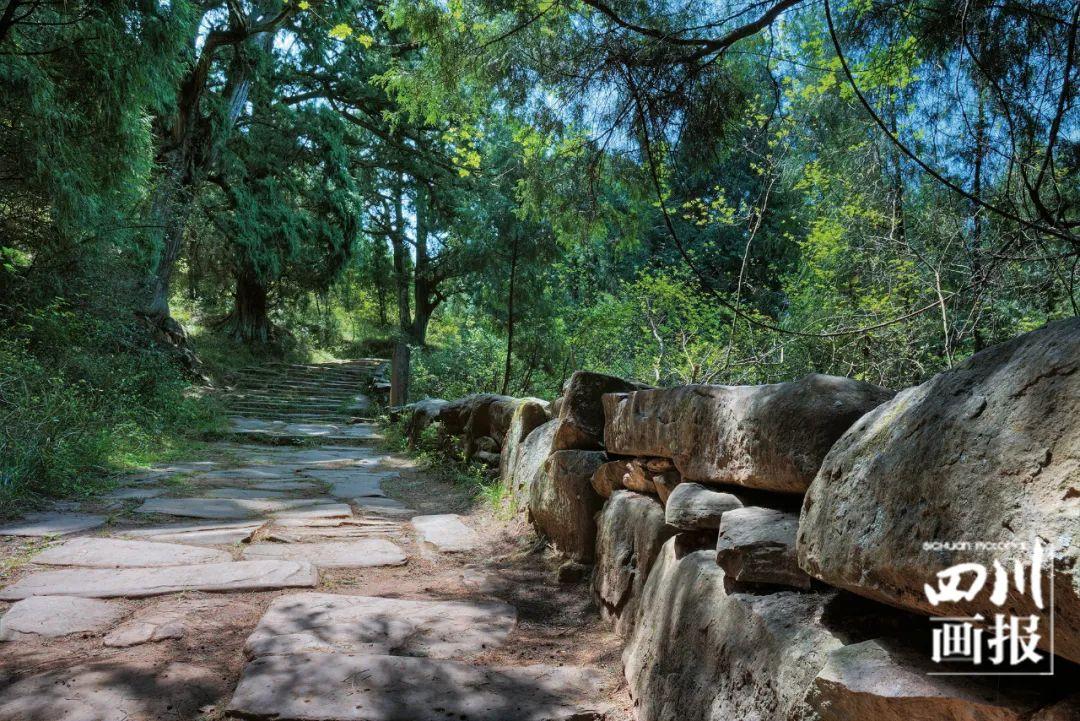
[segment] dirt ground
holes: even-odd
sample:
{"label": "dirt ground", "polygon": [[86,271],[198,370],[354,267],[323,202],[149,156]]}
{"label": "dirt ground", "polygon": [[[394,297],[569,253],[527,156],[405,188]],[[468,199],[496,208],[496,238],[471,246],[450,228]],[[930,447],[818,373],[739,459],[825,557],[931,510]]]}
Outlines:
{"label": "dirt ground", "polygon": [[[556,572],[562,560],[539,542],[522,517],[500,518],[473,499],[467,490],[441,482],[399,460],[387,463],[401,469],[401,477],[383,484],[388,494],[421,513],[459,512],[483,539],[479,552],[442,554],[417,543],[406,527],[393,540],[406,549],[409,559],[406,566],[320,572],[319,592],[424,599],[500,600],[517,607],[518,626],[507,642],[473,659],[486,665],[525,665],[539,663],[593,667],[605,675],[607,700],[617,709],[611,721],[629,720],[631,704],[621,673],[621,641],[600,620],[590,596],[588,578],[568,583],[557,582]],[[135,668],[162,668],[176,660],[206,669],[212,679],[209,688],[199,688],[206,698],[194,718],[206,721],[225,718],[223,710],[239,677],[244,660],[242,645],[273,598],[298,589],[267,592],[214,594],[190,593],[124,601],[130,616],[152,610],[175,610],[200,599],[211,604],[187,613],[184,636],[125,648],[104,647],[101,633],[43,639],[35,637],[0,643],[0,690],[28,676],[85,663],[105,661]],[[0,539],[0,584],[11,583],[28,570],[30,557],[49,543],[35,539]],[[121,512],[115,520],[123,526],[127,515]],[[11,605],[0,603],[0,613]]]}

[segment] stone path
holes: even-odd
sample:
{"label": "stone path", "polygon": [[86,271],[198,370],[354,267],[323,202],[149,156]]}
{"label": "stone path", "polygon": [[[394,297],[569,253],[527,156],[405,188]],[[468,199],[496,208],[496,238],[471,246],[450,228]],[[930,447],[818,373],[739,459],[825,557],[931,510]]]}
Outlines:
{"label": "stone path", "polygon": [[[360,363],[260,368],[243,373],[225,399],[234,416],[231,442],[219,444],[217,457],[151,469],[86,507],[40,514],[0,527],[0,536],[25,538],[28,558],[0,590],[0,646],[40,643],[41,667],[0,660],[0,721],[220,720],[225,718],[384,721],[578,721],[607,717],[602,674],[594,669],[550,664],[550,655],[514,656],[512,666],[483,660],[495,650],[513,645],[519,617],[515,606],[480,595],[485,573],[462,569],[463,558],[484,555],[482,534],[452,512],[420,515],[386,491],[409,461],[378,450],[378,432],[363,416],[369,406],[361,393],[378,364]],[[400,598],[391,573],[407,573],[411,563],[459,580],[447,591],[425,596],[422,578],[410,598]],[[222,669],[209,658],[241,659],[243,667]]]}

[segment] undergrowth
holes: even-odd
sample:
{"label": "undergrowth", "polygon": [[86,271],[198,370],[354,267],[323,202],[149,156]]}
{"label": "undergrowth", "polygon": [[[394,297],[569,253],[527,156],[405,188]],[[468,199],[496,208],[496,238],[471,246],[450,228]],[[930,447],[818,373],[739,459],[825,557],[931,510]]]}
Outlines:
{"label": "undergrowth", "polygon": [[224,415],[217,402],[186,381],[170,354],[154,348],[136,323],[95,318],[58,303],[33,310],[5,308],[7,320],[0,329],[0,515],[10,515],[51,498],[88,495],[111,485],[118,472],[190,454],[198,449],[202,438],[223,429]]}
{"label": "undergrowth", "polygon": [[408,419],[404,416],[393,422],[387,415],[380,415],[377,420],[381,428],[387,450],[407,455],[416,460],[422,469],[439,480],[469,490],[475,500],[500,515],[507,513],[509,493],[499,477],[491,478],[486,467],[478,462],[466,462],[460,450],[440,435],[438,424],[433,424],[424,429],[415,447],[410,447],[405,427]]}

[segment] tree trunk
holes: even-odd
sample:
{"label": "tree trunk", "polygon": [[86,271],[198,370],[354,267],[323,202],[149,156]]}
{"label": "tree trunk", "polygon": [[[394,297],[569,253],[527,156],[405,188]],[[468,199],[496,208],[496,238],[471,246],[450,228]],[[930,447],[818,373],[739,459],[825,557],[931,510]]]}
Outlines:
{"label": "tree trunk", "polygon": [[[205,42],[199,57],[178,88],[176,105],[170,116],[156,118],[155,125],[160,144],[157,160],[163,170],[154,190],[151,206],[152,221],[159,229],[160,249],[149,282],[149,299],[145,315],[162,327],[170,317],[169,299],[172,274],[182,249],[187,224],[199,183],[216,164],[224,135],[230,132],[245,107],[250,93],[253,64],[242,52],[236,52],[227,70],[223,92],[228,110],[224,118],[212,120],[204,115],[201,108],[215,52],[226,44],[239,46],[244,43],[225,43],[220,34],[211,33]],[[274,33],[269,31],[259,38],[258,47],[267,53],[272,47]],[[281,2],[271,0],[261,18],[275,11]]]}
{"label": "tree trunk", "polygon": [[409,390],[409,384],[410,348],[407,342],[399,340],[395,346],[391,364],[391,376],[390,405],[394,407],[404,405],[408,402]]}
{"label": "tree trunk", "polygon": [[514,314],[514,296],[517,264],[518,258],[518,239],[515,232],[513,242],[510,269],[508,296],[507,342],[503,380],[500,394],[506,395],[508,391],[511,373],[515,321]]}
{"label": "tree trunk", "polygon": [[186,227],[193,201],[193,179],[185,169],[190,163],[189,152],[184,146],[168,152],[165,158],[163,174],[154,191],[151,206],[152,222],[158,227],[160,247],[150,280],[149,295],[146,314],[155,323],[161,324],[170,317],[169,299],[172,274],[183,245]]}
{"label": "tree trunk", "polygon": [[405,235],[403,201],[404,184],[400,175],[394,189],[394,220],[390,235],[392,248],[398,310],[398,337],[394,350],[391,365],[391,377],[390,406],[399,406],[408,403],[410,366],[410,350],[408,342],[412,329],[412,318],[409,299],[412,276]]}
{"label": "tree trunk", "polygon": [[430,259],[428,252],[428,206],[427,189],[419,179],[415,182],[415,268],[413,276],[413,294],[415,306],[414,318],[410,330],[410,336],[414,345],[422,346],[426,345],[426,335],[431,315],[437,303],[433,296],[433,286]]}
{"label": "tree trunk", "polygon": [[234,300],[234,308],[230,322],[232,339],[250,344],[267,344],[271,339],[271,327],[268,316],[268,302],[267,289],[255,272],[242,272],[237,278]]}

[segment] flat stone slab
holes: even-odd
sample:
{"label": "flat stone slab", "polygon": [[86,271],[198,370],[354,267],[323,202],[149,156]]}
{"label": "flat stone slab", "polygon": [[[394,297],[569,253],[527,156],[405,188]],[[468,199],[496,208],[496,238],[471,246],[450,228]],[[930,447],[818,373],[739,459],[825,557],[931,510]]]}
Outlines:
{"label": "flat stone slab", "polygon": [[145,597],[185,591],[248,591],[298,587],[314,587],[318,581],[318,572],[312,564],[300,561],[280,560],[255,560],[249,561],[133,569],[75,569],[32,573],[0,590],[0,600],[15,600],[42,595],[60,595],[92,598]]}
{"label": "flat stone slab", "polygon": [[63,535],[92,529],[105,524],[105,517],[100,515],[48,512],[29,515],[19,522],[0,527],[0,535],[38,537]]}
{"label": "flat stone slab", "polygon": [[216,524],[176,524],[158,525],[121,531],[118,535],[137,538],[146,538],[165,543],[176,543],[205,546],[214,545],[231,545],[247,541],[265,524],[261,521],[236,521]]}
{"label": "flat stone slab", "polygon": [[382,566],[397,566],[406,564],[406,557],[401,548],[385,539],[369,538],[353,540],[317,543],[273,543],[250,545],[243,549],[244,559],[284,559],[309,562],[320,568],[362,568]]}
{"label": "flat stone slab", "polygon": [[379,514],[397,516],[415,516],[416,512],[395,499],[390,498],[370,497],[361,497],[359,498],[354,498],[353,502],[361,511]]}
{"label": "flat stone slab", "polygon": [[299,593],[280,597],[274,600],[245,644],[245,653],[250,657],[316,652],[402,655],[444,658],[481,651],[502,644],[516,625],[516,612],[513,606],[495,602],[460,602],[428,601],[318,593]]}
{"label": "flat stone slab", "polygon": [[277,500],[289,498],[289,494],[284,490],[269,490],[262,488],[224,487],[226,488],[213,488],[202,491],[203,496],[208,498],[239,499],[270,500]]}
{"label": "flat stone slab", "polygon": [[288,480],[289,476],[276,467],[265,468],[259,467],[243,467],[231,469],[212,471],[190,479],[197,482],[211,482],[245,480],[255,480],[272,481],[276,479]]}
{"label": "flat stone slab", "polygon": [[155,513],[169,515],[211,519],[237,519],[258,516],[319,503],[321,499],[237,499],[215,498],[154,498],[146,501],[135,510],[141,513]]}
{"label": "flat stone slab", "polygon": [[330,484],[330,494],[339,498],[370,497],[382,497],[386,494],[381,487],[382,481],[397,477],[397,472],[383,472],[355,469],[314,469],[303,471],[304,475],[325,483]]}
{"label": "flat stone slab", "polygon": [[438,550],[444,552],[461,552],[475,549],[479,543],[479,535],[461,521],[461,517],[456,514],[429,515],[416,516],[411,519],[412,524],[424,542],[431,544]]}
{"label": "flat stone slab", "polygon": [[320,484],[314,482],[304,481],[299,481],[291,480],[267,481],[262,481],[248,485],[247,488],[254,489],[274,491],[294,491],[317,492],[321,490]]}
{"label": "flat stone slab", "polygon": [[356,721],[445,721],[460,719],[471,721],[584,721],[602,719],[609,709],[596,702],[602,691],[601,675],[589,669],[569,666],[482,667],[460,662],[399,656],[316,653],[264,656],[249,662],[226,712],[253,719],[275,719]]}
{"label": "flat stone slab", "polygon": [[165,489],[157,488],[120,488],[102,496],[103,499],[114,500],[143,500],[156,497],[165,493]]}
{"label": "flat stone slab", "polygon": [[106,647],[123,648],[170,639],[181,638],[186,634],[188,627],[209,619],[211,623],[223,624],[229,621],[229,598],[184,598],[165,600],[140,610],[132,617],[109,632],[102,641]]}
{"label": "flat stone slab", "polygon": [[274,519],[305,519],[309,520],[320,519],[347,519],[352,517],[352,509],[348,504],[338,503],[321,503],[317,505],[306,506],[302,508],[283,511],[274,514]]}
{"label": "flat stone slab", "polygon": [[0,691],[0,719],[11,721],[176,721],[198,718],[200,708],[218,699],[226,690],[221,671],[183,663],[152,664],[147,662],[118,659],[54,670],[25,678]]}
{"label": "flat stone slab", "polygon": [[77,566],[97,568],[130,568],[172,566],[208,563],[220,563],[232,561],[231,555],[224,551],[170,543],[112,538],[85,537],[72,539],[47,549],[32,558],[34,563],[44,565]]}
{"label": "flat stone slab", "polygon": [[0,640],[16,640],[25,636],[59,637],[78,633],[99,632],[109,627],[126,615],[126,610],[122,604],[94,599],[59,596],[36,596],[16,602],[0,619]]}

